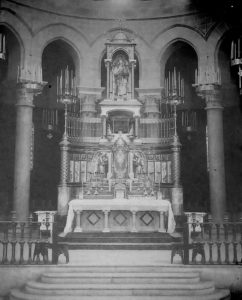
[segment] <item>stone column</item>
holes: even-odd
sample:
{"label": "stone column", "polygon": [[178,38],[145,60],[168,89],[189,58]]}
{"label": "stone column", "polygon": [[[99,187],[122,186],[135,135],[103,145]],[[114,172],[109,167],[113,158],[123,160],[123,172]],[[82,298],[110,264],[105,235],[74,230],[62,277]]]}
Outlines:
{"label": "stone column", "polygon": [[209,175],[210,197],[210,204],[213,221],[218,222],[218,223],[223,222],[224,213],[226,208],[226,197],[225,178],[224,155],[223,125],[223,109],[219,86],[215,84],[209,85],[200,85],[198,88],[198,94],[203,97],[206,101],[207,121],[208,143],[208,155]]}
{"label": "stone column", "polygon": [[181,215],[183,212],[183,190],[181,186],[181,180],[180,182],[181,176],[181,168],[180,164],[181,156],[180,157],[181,144],[177,135],[173,136],[173,141],[171,145],[172,157],[172,177],[173,187],[171,188],[172,196],[172,208],[175,215]]}
{"label": "stone column", "polygon": [[81,221],[81,215],[82,211],[81,210],[77,210],[76,213],[76,226],[74,230],[74,232],[82,232]]}
{"label": "stone column", "polygon": [[26,221],[29,215],[29,202],[30,180],[30,163],[31,151],[32,129],[33,100],[34,96],[41,93],[44,84],[35,82],[25,82],[20,82],[17,87],[17,101],[16,106],[17,108],[16,125],[15,159],[14,182],[14,192],[13,201],[14,211],[16,211],[16,216],[17,220],[22,221]]}
{"label": "stone column", "polygon": [[110,232],[109,223],[109,212],[111,211],[107,210],[102,211],[104,212],[104,227],[103,232]]}
{"label": "stone column", "polygon": [[107,118],[106,115],[103,115],[102,118],[102,129],[103,127],[102,132],[102,139],[106,139],[106,134],[107,130],[106,127],[106,122]]}
{"label": "stone column", "polygon": [[138,139],[139,139],[139,116],[134,116],[135,120],[135,138]]}
{"label": "stone column", "polygon": [[166,232],[164,222],[165,218],[164,220],[164,212],[162,211],[159,212],[160,216],[159,220],[160,222],[159,223],[159,227],[158,231],[161,232]]}
{"label": "stone column", "polygon": [[134,71],[136,60],[130,60],[131,66],[131,99],[134,99]]}
{"label": "stone column", "polygon": [[132,225],[131,232],[137,232],[136,223],[136,214],[137,212],[136,211],[132,211]]}

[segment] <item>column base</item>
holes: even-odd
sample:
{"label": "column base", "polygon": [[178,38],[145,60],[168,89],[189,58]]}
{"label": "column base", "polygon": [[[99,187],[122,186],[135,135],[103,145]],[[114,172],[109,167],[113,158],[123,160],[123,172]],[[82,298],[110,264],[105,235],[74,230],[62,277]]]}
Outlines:
{"label": "column base", "polygon": [[106,233],[110,232],[110,229],[106,228],[105,229],[104,228],[102,232],[104,233]]}
{"label": "column base", "polygon": [[183,188],[181,187],[175,187],[171,188],[171,194],[172,204],[171,202],[172,208],[174,215],[182,215],[183,213]]}
{"label": "column base", "polygon": [[68,211],[68,204],[70,200],[70,187],[66,186],[59,186],[58,189],[58,214],[61,215],[67,215]]}

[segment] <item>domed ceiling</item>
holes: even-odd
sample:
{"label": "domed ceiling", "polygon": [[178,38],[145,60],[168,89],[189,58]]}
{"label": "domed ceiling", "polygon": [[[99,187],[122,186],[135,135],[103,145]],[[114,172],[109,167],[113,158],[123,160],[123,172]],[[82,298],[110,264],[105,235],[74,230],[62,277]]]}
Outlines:
{"label": "domed ceiling", "polygon": [[130,19],[146,19],[182,15],[191,12],[190,5],[191,0],[47,0],[43,1],[35,0],[15,0],[17,1],[6,0],[6,2],[12,2],[20,4],[18,5],[28,6],[40,10],[49,11],[54,13],[78,17],[113,19],[121,18]]}

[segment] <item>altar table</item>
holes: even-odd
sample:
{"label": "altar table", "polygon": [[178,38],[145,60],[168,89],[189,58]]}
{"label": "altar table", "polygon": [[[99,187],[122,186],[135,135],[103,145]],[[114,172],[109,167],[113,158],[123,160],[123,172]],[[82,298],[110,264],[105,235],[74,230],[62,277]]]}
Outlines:
{"label": "altar table", "polygon": [[96,213],[98,212],[103,214],[103,228],[101,228],[101,232],[109,232],[113,230],[109,223],[109,215],[113,212],[117,212],[114,218],[121,225],[126,221],[127,217],[123,212],[130,212],[130,221],[131,227],[129,231],[134,232],[138,232],[136,224],[137,224],[137,215],[141,212],[146,212],[141,217],[142,221],[148,226],[154,219],[152,212],[159,212],[159,225],[158,230],[153,231],[166,232],[164,221],[164,214],[166,214],[168,219],[167,230],[168,234],[174,232],[175,228],[175,222],[170,201],[160,199],[156,199],[153,197],[144,197],[140,199],[124,199],[126,198],[118,199],[74,199],[69,202],[69,206],[66,224],[64,231],[64,235],[74,230],[74,232],[81,232],[86,230],[83,230],[82,214],[87,211],[92,211],[89,215],[89,220],[91,223],[93,217],[93,223],[98,222],[101,217]]}

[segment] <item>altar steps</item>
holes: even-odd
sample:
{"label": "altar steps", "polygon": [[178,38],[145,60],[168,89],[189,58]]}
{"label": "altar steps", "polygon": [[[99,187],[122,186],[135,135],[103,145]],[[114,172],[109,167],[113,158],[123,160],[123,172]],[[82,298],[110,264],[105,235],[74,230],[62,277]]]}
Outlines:
{"label": "altar steps", "polygon": [[75,300],[79,299],[88,300],[158,300],[230,300],[230,294],[228,290],[220,290],[216,289],[212,281],[205,281],[201,280],[198,272],[180,268],[173,268],[141,266],[133,267],[127,266],[119,267],[115,266],[105,267],[104,266],[84,267],[80,266],[72,267],[62,267],[54,272],[44,273],[38,281],[30,281],[20,290],[16,289],[12,290],[9,299],[12,300],[63,300],[61,299]]}
{"label": "altar steps", "polygon": [[[171,243],[175,241],[173,237],[167,233],[151,232],[134,233],[130,232],[92,232],[83,232],[81,233],[68,233],[66,237],[62,238],[59,238],[58,243],[63,243],[68,245],[70,249],[120,249],[135,250],[133,249],[142,250],[167,250],[171,249]],[[176,238],[176,242],[180,240]]]}

